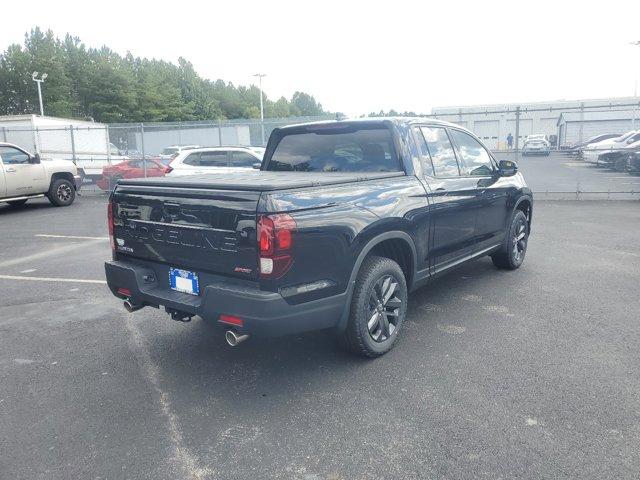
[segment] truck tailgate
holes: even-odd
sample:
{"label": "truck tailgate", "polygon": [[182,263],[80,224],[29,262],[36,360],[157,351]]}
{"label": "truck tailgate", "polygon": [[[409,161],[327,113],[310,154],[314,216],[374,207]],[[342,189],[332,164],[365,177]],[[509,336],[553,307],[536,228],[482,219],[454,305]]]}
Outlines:
{"label": "truck tailgate", "polygon": [[160,262],[175,267],[199,272],[203,271],[247,279],[255,279],[258,275],[258,255],[256,237],[256,213],[260,192],[186,188],[156,187],[152,189],[134,185],[119,185],[112,196],[113,208],[115,247],[118,255]]}

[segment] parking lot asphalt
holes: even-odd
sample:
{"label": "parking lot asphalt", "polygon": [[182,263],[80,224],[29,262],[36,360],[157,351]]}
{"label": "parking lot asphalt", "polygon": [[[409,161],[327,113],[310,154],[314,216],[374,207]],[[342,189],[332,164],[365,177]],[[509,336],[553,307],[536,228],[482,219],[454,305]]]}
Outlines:
{"label": "parking lot asphalt", "polygon": [[524,267],[514,272],[497,271],[487,258],[459,269],[412,294],[406,327],[395,349],[380,359],[361,360],[339,350],[329,333],[321,332],[270,340],[250,339],[235,350],[224,343],[221,332],[197,318],[186,324],[171,321],[162,311],[148,308],[129,315],[101,282],[104,278],[102,262],[111,256],[106,235],[106,198],[84,196],[69,208],[53,208],[43,199],[16,210],[0,205],[0,478],[5,479],[243,479],[272,478],[293,479],[560,478],[635,479],[640,471],[640,332],[638,325],[640,306],[640,202],[539,202],[535,205],[533,230]]}
{"label": "parking lot asphalt", "polygon": [[538,194],[538,198],[559,199],[640,199],[640,177],[631,175],[625,172],[617,172],[609,169],[599,168],[576,158],[569,157],[560,152],[552,152],[550,156],[522,155],[515,156],[512,152],[497,152],[495,157],[500,160],[516,160],[531,189]]}

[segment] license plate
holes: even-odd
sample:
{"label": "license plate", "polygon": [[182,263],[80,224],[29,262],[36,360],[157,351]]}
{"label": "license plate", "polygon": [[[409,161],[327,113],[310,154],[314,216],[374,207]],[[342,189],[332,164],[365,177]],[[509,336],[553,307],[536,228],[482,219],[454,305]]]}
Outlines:
{"label": "license plate", "polygon": [[198,275],[193,272],[175,268],[170,268],[169,273],[169,280],[170,288],[176,291],[189,294],[196,295],[200,294]]}

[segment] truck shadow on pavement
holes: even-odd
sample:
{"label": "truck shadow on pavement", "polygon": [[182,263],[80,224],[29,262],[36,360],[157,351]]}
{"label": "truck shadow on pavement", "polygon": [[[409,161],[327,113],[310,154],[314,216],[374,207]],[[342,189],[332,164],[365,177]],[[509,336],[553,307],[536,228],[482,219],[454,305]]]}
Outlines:
{"label": "truck shadow on pavement", "polygon": [[271,339],[251,338],[236,348],[229,347],[224,340],[223,329],[197,318],[181,332],[172,327],[169,331],[157,332],[148,341],[149,354],[160,369],[163,383],[172,392],[189,392],[191,402],[210,402],[213,398],[232,409],[255,411],[255,404],[246,403],[247,399],[264,399],[271,396],[304,395],[307,390],[317,388],[341,391],[357,377],[359,381],[368,378],[375,383],[381,367],[399,371],[411,368],[416,359],[422,362],[436,361],[432,356],[431,345],[425,345],[440,333],[435,327],[436,321],[423,306],[428,305],[440,305],[439,316],[447,315],[448,306],[453,302],[463,302],[462,297],[469,294],[477,283],[489,286],[496,277],[506,276],[493,266],[490,260],[481,260],[457,270],[412,293],[406,330],[394,349],[385,356],[368,360],[354,356],[338,347],[332,331],[321,331]]}

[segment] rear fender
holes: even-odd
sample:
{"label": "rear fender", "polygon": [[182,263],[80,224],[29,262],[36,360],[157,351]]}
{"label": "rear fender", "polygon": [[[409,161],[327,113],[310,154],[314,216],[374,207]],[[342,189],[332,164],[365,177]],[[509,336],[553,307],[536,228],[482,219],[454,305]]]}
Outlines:
{"label": "rear fender", "polygon": [[[349,279],[345,304],[344,309],[336,328],[340,333],[346,329],[351,306],[351,302],[357,276],[361,266],[367,256],[373,249],[377,245],[386,240],[395,239],[400,239],[406,241],[411,248],[414,277],[417,270],[417,253],[415,245],[412,238],[405,232],[401,231],[391,231],[380,234],[367,242],[361,251],[356,260]],[[411,285],[407,285],[408,290],[411,291]]]}

